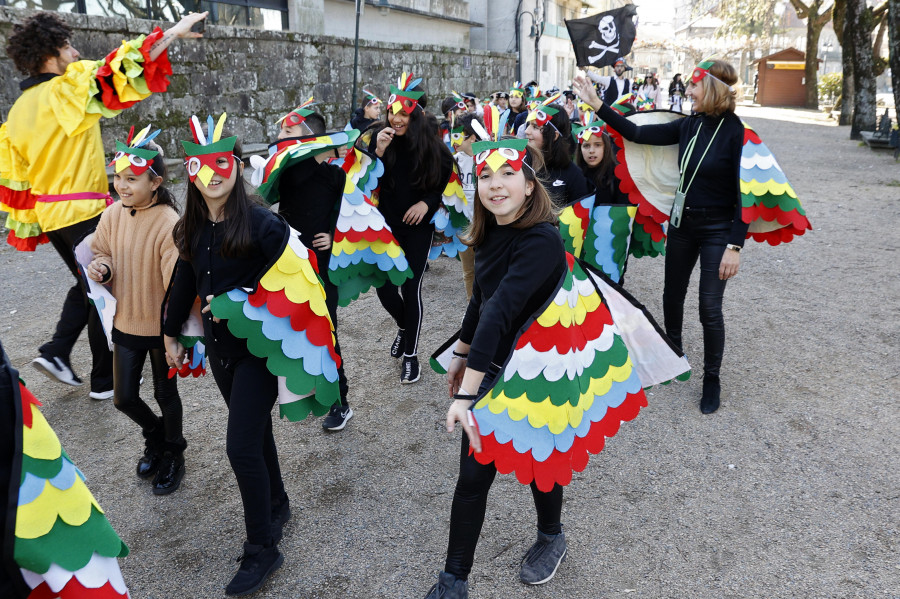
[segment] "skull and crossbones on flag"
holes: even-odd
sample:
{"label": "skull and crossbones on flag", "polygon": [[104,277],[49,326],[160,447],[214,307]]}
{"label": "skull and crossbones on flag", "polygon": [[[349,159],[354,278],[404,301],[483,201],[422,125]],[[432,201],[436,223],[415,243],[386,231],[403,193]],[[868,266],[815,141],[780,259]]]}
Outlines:
{"label": "skull and crossbones on flag", "polygon": [[566,20],[566,24],[575,52],[577,65],[581,67],[589,66],[600,67],[613,65],[616,59],[629,54],[635,38],[636,28],[636,7],[630,4],[623,7],[581,19]]}

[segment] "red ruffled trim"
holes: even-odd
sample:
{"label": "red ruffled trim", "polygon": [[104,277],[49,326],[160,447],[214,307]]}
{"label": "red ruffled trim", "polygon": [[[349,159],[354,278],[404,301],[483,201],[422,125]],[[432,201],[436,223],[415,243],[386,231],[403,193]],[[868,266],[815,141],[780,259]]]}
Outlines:
{"label": "red ruffled trim", "polygon": [[748,141],[758,145],[762,144],[761,140],[755,132],[746,127],[745,126],[744,133],[744,138],[743,145],[747,145]]}
{"label": "red ruffled trim", "polygon": [[[630,202],[638,207],[638,213],[647,217],[657,223],[663,223],[668,220],[668,216],[657,209],[644,197],[638,189],[628,170],[624,147],[624,142],[621,134],[609,127],[607,128],[613,141],[619,149],[616,155],[618,162],[614,170],[615,175],[619,178],[620,182],[619,186],[620,190],[628,196]],[[658,241],[655,237],[653,241]]]}
{"label": "red ruffled trim", "polygon": [[587,343],[600,337],[605,327],[614,323],[606,305],[601,305],[594,311],[586,314],[585,319],[581,325],[573,324],[569,327],[565,327],[561,324],[557,323],[550,327],[541,327],[536,320],[518,339],[516,349],[520,349],[529,343],[539,352],[545,352],[555,349],[558,353],[563,354],[576,350],[580,351],[584,349]]}
{"label": "red ruffled trim", "polygon": [[165,92],[170,84],[168,77],[173,71],[167,53],[167,48],[159,55],[155,61],[150,59],[150,49],[157,41],[163,37],[164,33],[158,25],[149,36],[145,38],[140,50],[144,58],[144,71],[143,75],[149,90],[154,93],[158,93]]}
{"label": "red ruffled trim", "polygon": [[110,63],[118,51],[118,48],[111,51],[106,57],[103,65],[97,69],[96,78],[101,90],[101,100],[104,105],[111,110],[121,110],[129,107],[137,103],[137,101],[123,102],[119,100],[117,93],[112,83],[112,70]]}
{"label": "red ruffled trim", "polygon": [[339,231],[336,235],[336,241],[340,241],[345,239],[353,243],[357,243],[364,240],[370,242],[381,241],[393,245],[397,244],[396,240],[388,229],[384,228],[380,230],[367,229],[361,232],[351,229],[344,233]]}
{"label": "red ruffled trim", "polygon": [[35,208],[36,198],[30,191],[30,189],[22,190],[14,190],[4,186],[0,186],[0,202],[11,209],[28,210]]}
{"label": "red ruffled trim", "polygon": [[801,214],[796,209],[786,213],[775,207],[769,208],[761,204],[742,208],[742,220],[746,223],[751,223],[757,220],[762,220],[766,222],[777,222],[785,227],[773,231],[753,233],[748,232],[745,238],[760,242],[768,242],[771,246],[789,242],[796,236],[802,235],[808,230],[813,230],[806,216]]}
{"label": "red ruffled trim", "polygon": [[38,245],[50,242],[45,233],[41,233],[38,237],[19,238],[15,235],[14,231],[10,230],[7,237],[7,243],[20,251],[35,251]]}
{"label": "red ruffled trim", "polygon": [[586,437],[576,437],[572,447],[564,453],[554,449],[546,461],[538,462],[533,458],[530,451],[524,454],[519,453],[514,449],[512,441],[502,444],[497,442],[493,433],[481,437],[482,449],[481,453],[474,453],[470,447],[470,454],[480,463],[485,465],[493,462],[498,471],[504,475],[514,471],[518,481],[523,484],[529,484],[534,480],[539,490],[547,493],[557,484],[565,486],[571,482],[573,472],[580,472],[584,470],[591,454],[598,454],[605,447],[605,439],[614,436],[618,431],[622,422],[633,420],[642,408],[648,405],[643,389],[634,394],[629,394],[620,406],[608,409],[606,414],[600,422],[593,423]]}
{"label": "red ruffled trim", "polygon": [[22,409],[23,425],[27,428],[31,428],[33,423],[31,404],[41,408],[42,404],[21,381],[19,381],[21,403]]}
{"label": "red ruffled trim", "polygon": [[121,594],[116,591],[110,582],[105,583],[104,585],[98,588],[88,588],[83,586],[74,575],[58,593],[54,593],[46,582],[43,582],[32,590],[27,599],[122,599],[128,596],[127,594]]}
{"label": "red ruffled trim", "polygon": [[265,305],[270,313],[279,318],[289,317],[292,329],[296,331],[305,331],[307,338],[311,344],[320,347],[326,347],[339,368],[341,364],[341,358],[334,350],[331,327],[326,317],[316,315],[311,309],[308,302],[297,304],[290,301],[286,296],[284,291],[270,292],[260,285],[257,291],[248,296],[249,303],[253,306],[259,308]]}

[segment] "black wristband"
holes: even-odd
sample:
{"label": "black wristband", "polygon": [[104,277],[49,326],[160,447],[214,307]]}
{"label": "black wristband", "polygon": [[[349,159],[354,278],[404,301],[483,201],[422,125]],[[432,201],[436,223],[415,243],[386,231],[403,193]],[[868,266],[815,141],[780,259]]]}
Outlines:
{"label": "black wristband", "polygon": [[453,396],[454,401],[455,400],[462,400],[475,401],[478,397],[477,395],[473,395],[461,394],[458,393]]}
{"label": "black wristband", "polygon": [[469,355],[468,353],[461,353],[454,350],[452,353],[454,358],[455,357],[462,359],[467,359]]}

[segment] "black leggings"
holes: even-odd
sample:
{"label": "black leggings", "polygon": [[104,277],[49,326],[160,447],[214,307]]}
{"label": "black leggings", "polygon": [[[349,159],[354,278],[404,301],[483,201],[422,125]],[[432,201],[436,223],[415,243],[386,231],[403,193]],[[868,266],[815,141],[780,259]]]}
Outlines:
{"label": "black leggings", "polygon": [[704,347],[704,374],[708,377],[718,377],[724,351],[725,333],[722,304],[726,281],[719,279],[719,269],[732,226],[731,221],[692,217],[685,215],[679,228],[669,227],[666,250],[663,304],[666,333],[678,347],[682,348],[682,334],[684,302],[691,274],[699,256],[700,262],[699,303],[699,317],[703,329]]}
{"label": "black leggings", "polygon": [[[114,401],[116,408],[140,426],[146,439],[164,441],[165,445],[163,449],[174,452],[183,451],[186,447],[186,442],[183,436],[183,411],[181,399],[178,393],[176,377],[169,379],[164,349],[133,349],[116,343],[113,354],[114,384]],[[160,408],[162,416],[158,418],[153,411],[140,397],[140,380],[145,359],[149,355],[152,372],[154,397]]]}
{"label": "black leggings", "polygon": [[97,311],[90,305],[79,273],[73,247],[85,234],[95,228],[100,219],[99,215],[94,218],[46,233],[51,243],[76,280],[75,284],[68,291],[52,339],[38,348],[40,353],[69,360],[73,348],[82,330],[87,326],[89,343],[92,354],[91,387],[93,391],[107,391],[113,387],[112,357]]}
{"label": "black leggings", "polygon": [[[460,461],[460,471],[452,503],[449,541],[444,571],[464,580],[468,577],[473,564],[476,547],[485,517],[488,494],[497,472],[493,463],[486,465],[480,464],[469,453],[468,437],[463,433]],[[530,485],[536,509],[538,529],[545,534],[553,535],[561,533],[561,514],[563,494],[563,487],[557,484],[550,492],[541,492],[533,481]]]}
{"label": "black leggings", "polygon": [[405,331],[403,353],[409,357],[417,354],[419,337],[423,316],[421,293],[422,282],[434,232],[433,226],[427,222],[411,228],[395,228],[393,233],[404,252],[413,274],[412,278],[406,281],[399,287],[388,282],[377,289],[377,295],[381,303],[393,318],[399,327]]}
{"label": "black leggings", "polygon": [[[460,459],[460,470],[452,504],[449,541],[444,571],[466,581],[472,567],[476,548],[485,517],[488,494],[497,472],[493,463],[485,465],[479,463],[469,452],[468,436],[463,432]],[[530,485],[537,514],[537,528],[545,534],[554,535],[562,531],[561,518],[563,487],[556,484],[550,492],[542,492],[533,481]],[[479,389],[479,395],[491,386],[498,372],[492,368],[485,377]]]}
{"label": "black leggings", "polygon": [[271,410],[277,398],[277,378],[268,371],[264,360],[251,355],[235,358],[218,359],[210,350],[209,363],[215,379],[229,409],[226,439],[226,451],[237,481],[243,503],[247,542],[258,545],[268,545],[272,542],[271,525],[271,512],[274,501],[282,500],[285,494],[272,428]]}

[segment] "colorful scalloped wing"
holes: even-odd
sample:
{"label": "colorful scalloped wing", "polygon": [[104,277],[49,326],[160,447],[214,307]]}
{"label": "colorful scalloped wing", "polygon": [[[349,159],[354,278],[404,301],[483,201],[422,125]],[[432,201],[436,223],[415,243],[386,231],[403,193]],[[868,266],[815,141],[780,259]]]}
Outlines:
{"label": "colorful scalloped wing", "polygon": [[103,330],[105,334],[110,352],[113,348],[112,332],[117,305],[117,300],[106,286],[89,278],[86,274],[87,265],[93,260],[94,256],[91,245],[94,233],[90,232],[73,248],[78,268],[78,272],[87,291],[87,295],[90,302],[98,312]]}
{"label": "colorful scalloped wing", "polygon": [[365,191],[374,189],[384,171],[380,161],[354,148],[344,159],[332,162],[347,172],[339,214],[335,228],[327,275],[338,290],[338,304],[344,307],[370,289],[380,287],[388,282],[398,286],[413,276],[404,253],[383,216],[367,197]]}
{"label": "colorful scalloped wing", "polygon": [[6,124],[0,125],[0,211],[7,213],[5,225],[8,230],[7,242],[20,251],[34,251],[38,245],[50,242],[42,231],[35,210],[36,198],[31,192],[31,186],[23,171],[16,167],[16,158],[11,145]]}
{"label": "colorful scalloped wing", "polygon": [[[639,144],[626,140],[607,123],[607,130],[617,148],[615,174],[619,181],[619,188],[638,209],[635,219],[641,230],[638,235],[639,251],[644,255],[655,255],[664,244],[665,236],[661,225],[668,221],[676,188],[680,179],[678,163],[678,145],[658,146]],[[643,112],[629,112],[624,115],[638,125],[666,123],[685,116],[671,111],[654,110]]]}
{"label": "colorful scalloped wing", "polygon": [[759,242],[765,241],[772,245],[789,242],[796,236],[812,229],[800,202],[795,192],[774,156],[749,125],[744,122],[745,132],[741,158],[740,179],[740,188],[743,208],[742,217],[744,222],[751,223],[746,237]]}
{"label": "colorful scalloped wing", "polygon": [[84,477],[61,447],[58,439],[38,408],[40,404],[21,382],[19,386],[23,415],[22,466],[16,514],[14,556],[28,585],[35,590],[30,597],[126,597],[127,592],[116,558],[127,556],[128,549],[115,532],[98,504],[84,483]]}
{"label": "colorful scalloped wing", "polygon": [[255,290],[234,289],[214,298],[210,304],[213,315],[226,321],[232,334],[247,341],[248,350],[254,355],[265,359],[269,371],[279,378],[279,404],[281,416],[293,421],[303,420],[311,413],[317,416],[325,414],[340,398],[338,387],[338,368],[341,359],[335,351],[334,329],[325,302],[325,294],[314,265],[314,254],[299,240],[299,233],[291,229],[286,246],[277,260],[262,276]]}
{"label": "colorful scalloped wing", "polygon": [[206,350],[200,302],[199,297],[197,297],[189,315],[183,326],[178,338],[179,343],[186,349],[187,353],[185,361],[179,369],[170,366],[167,378],[173,378],[176,374],[182,378],[204,376],[206,372]]}
{"label": "colorful scalloped wing", "polygon": [[270,154],[267,159],[255,158],[250,162],[255,169],[251,177],[251,184],[255,186],[259,194],[270,204],[275,204],[280,200],[279,182],[282,175],[290,167],[330,149],[335,149],[347,146],[355,141],[359,134],[358,130],[349,130],[329,133],[321,136],[276,142],[269,147]]}
{"label": "colorful scalloped wing", "polygon": [[[586,466],[590,455],[602,451],[606,439],[617,433],[622,422],[632,420],[647,403],[643,387],[663,381],[656,379],[663,375],[681,376],[688,369],[686,361],[654,327],[641,341],[652,344],[654,351],[643,353],[665,362],[650,369],[656,376],[644,381],[632,361],[626,341],[620,334],[610,307],[598,288],[594,277],[573,256],[567,255],[568,267],[553,297],[519,336],[514,349],[493,386],[474,405],[473,414],[482,437],[482,452],[473,455],[482,464],[494,463],[501,473],[515,472],[516,478],[523,484],[536,483],[539,489],[549,492],[555,484],[568,485],[574,472],[581,472]],[[439,363],[442,356],[436,354],[434,363]],[[630,314],[639,309],[632,305]]]}
{"label": "colorful scalloped wing", "polygon": [[429,259],[435,259],[442,254],[452,257],[457,257],[459,253],[465,251],[469,248],[459,239],[459,235],[468,224],[471,218],[472,208],[468,202],[464,192],[459,174],[458,167],[454,161],[450,178],[442,194],[442,204],[432,218],[431,222],[434,226],[437,236],[441,243],[432,245],[429,255]]}
{"label": "colorful scalloped wing", "polygon": [[659,242],[662,248],[656,248],[650,236],[645,233],[643,228],[637,227],[635,218],[638,213],[637,206],[616,204],[596,204],[596,196],[592,195],[581,199],[563,209],[559,217],[561,235],[567,251],[604,273],[617,283],[621,280],[626,268],[629,254],[639,257],[646,255],[658,255],[664,250],[664,239]]}
{"label": "colorful scalloped wing", "polygon": [[[156,60],[150,60],[150,48],[164,36],[162,31],[158,26],[150,35],[142,36],[130,41],[123,41],[120,47],[110,52],[103,61],[97,61],[98,66],[95,76],[99,89],[99,100],[107,111],[117,112],[132,106],[155,92],[165,91],[169,84],[167,76],[173,72],[165,50]],[[99,106],[92,110],[88,108],[88,112],[96,111],[108,116]],[[91,101],[97,101],[95,96]]]}

